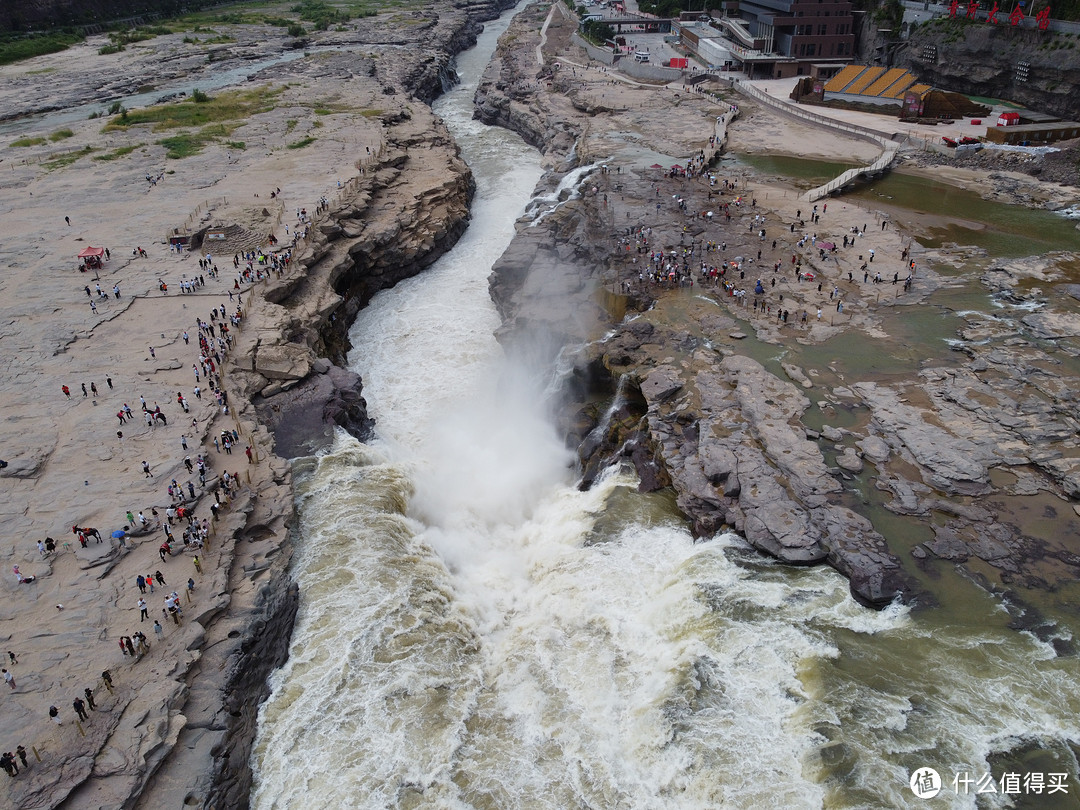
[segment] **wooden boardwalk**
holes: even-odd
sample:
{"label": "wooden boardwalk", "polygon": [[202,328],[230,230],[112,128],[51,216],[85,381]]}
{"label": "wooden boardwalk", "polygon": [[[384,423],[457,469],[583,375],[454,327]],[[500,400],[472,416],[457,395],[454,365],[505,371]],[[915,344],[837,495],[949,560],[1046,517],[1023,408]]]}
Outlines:
{"label": "wooden boardwalk", "polygon": [[805,192],[800,199],[810,203],[841,190],[851,183],[862,177],[879,175],[889,170],[900,147],[899,143],[878,132],[813,113],[794,104],[790,104],[761,91],[756,87],[734,78],[731,83],[734,89],[759,101],[782,113],[819,126],[835,130],[876,143],[882,148],[882,152],[874,162],[867,166],[852,168],[825,184]]}

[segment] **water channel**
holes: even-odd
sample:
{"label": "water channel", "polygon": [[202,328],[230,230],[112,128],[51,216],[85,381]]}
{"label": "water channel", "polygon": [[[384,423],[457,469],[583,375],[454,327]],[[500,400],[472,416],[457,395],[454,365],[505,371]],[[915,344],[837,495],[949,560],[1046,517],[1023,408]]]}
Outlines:
{"label": "water channel", "polygon": [[[423,275],[378,295],[353,327],[351,364],[362,375],[379,436],[367,446],[341,436],[332,452],[296,463],[302,534],[293,567],[303,599],[288,663],[274,676],[253,758],[256,808],[416,808],[701,810],[708,808],[1006,807],[1006,797],[953,790],[953,775],[1065,773],[1070,793],[1012,796],[1013,807],[1077,807],[1080,677],[1076,662],[1028,633],[1012,630],[1001,602],[943,564],[931,585],[941,607],[873,612],[854,603],[841,576],[826,568],[792,569],[760,556],[733,534],[695,543],[668,493],[640,496],[631,473],[616,469],[588,492],[578,492],[565,449],[545,416],[542,379],[508,363],[491,335],[499,320],[487,296],[487,274],[507,243],[540,175],[538,156],[515,136],[472,121],[472,92],[507,17],[458,60],[463,83],[437,103],[479,183],[473,222],[460,244]],[[865,347],[803,347],[805,364],[858,369]],[[933,802],[918,802],[909,788],[909,775],[925,765],[939,770],[947,786]],[[884,534],[918,543],[919,531],[871,503]],[[780,349],[747,341],[749,351],[775,363]],[[909,359],[883,360],[882,374],[907,372]],[[860,480],[847,495],[871,500],[874,487]]]}

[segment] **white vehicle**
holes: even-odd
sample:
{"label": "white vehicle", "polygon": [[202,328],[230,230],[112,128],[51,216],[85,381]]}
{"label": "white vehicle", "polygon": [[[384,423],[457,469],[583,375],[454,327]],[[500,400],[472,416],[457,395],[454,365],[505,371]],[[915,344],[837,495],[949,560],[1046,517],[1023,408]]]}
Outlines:
{"label": "white vehicle", "polygon": [[650,58],[650,53],[647,51],[638,51],[634,53],[634,58],[635,62],[641,63],[645,63],[649,62]]}

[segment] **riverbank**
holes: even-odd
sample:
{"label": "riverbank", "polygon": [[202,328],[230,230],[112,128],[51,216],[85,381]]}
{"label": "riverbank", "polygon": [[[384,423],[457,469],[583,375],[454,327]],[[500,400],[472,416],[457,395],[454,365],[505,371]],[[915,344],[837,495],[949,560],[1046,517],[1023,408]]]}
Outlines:
{"label": "riverbank", "polygon": [[[360,433],[367,426],[358,380],[315,356],[340,356],[347,321],[375,290],[422,269],[459,236],[467,220],[471,181],[454,145],[424,103],[442,89],[453,53],[470,44],[479,20],[499,13],[496,4],[462,11],[370,18],[319,38],[334,48],[253,71],[243,97],[214,89],[208,95],[262,103],[214,133],[183,160],[165,156],[177,146],[147,125],[102,127],[102,121],[44,116],[8,126],[0,181],[7,230],[3,345],[10,364],[3,393],[10,415],[0,443],[9,493],[3,520],[9,558],[33,583],[7,578],[6,633],[16,685],[0,722],[0,738],[40,754],[12,784],[1,806],[245,806],[250,782],[248,754],[267,674],[286,654],[298,594],[288,578],[293,514],[291,474],[259,414],[290,417],[284,393],[318,388],[319,410],[292,438],[289,454],[327,439],[323,416]],[[99,58],[93,37],[78,64],[53,56],[5,68],[5,117],[31,111],[21,100],[55,97],[58,111],[102,96],[99,76],[121,73],[132,87],[187,81],[186,65],[206,65],[207,46],[175,33]],[[226,43],[212,46],[215,69],[243,76],[253,48],[271,57],[284,36],[271,27],[221,24]],[[166,519],[170,484],[210,534],[204,548],[180,550],[185,521]],[[161,614],[163,593],[142,593],[136,579],[157,570],[180,598],[182,625]],[[76,254],[89,245],[110,248],[102,269],[79,272]],[[98,707],[79,730],[71,701],[89,687]],[[121,656],[117,641],[142,629],[150,651]],[[239,254],[266,247],[289,264],[246,260]],[[395,44],[424,41],[424,60],[407,59]],[[189,236],[198,250],[173,252],[169,236]],[[98,528],[83,549],[70,526]],[[158,555],[170,522],[176,555]],[[141,398],[165,417],[144,425]],[[57,552],[40,555],[35,543],[54,537]],[[235,431],[235,446],[225,453],[223,431]],[[58,706],[60,727],[49,721],[49,705]],[[147,600],[148,616],[140,621],[139,598]],[[202,480],[195,469],[201,456],[208,470]]]}
{"label": "riverbank", "polygon": [[[1074,383],[1073,302],[1042,287],[1025,300],[1048,314],[1031,316],[1020,302],[988,343],[961,328],[955,355],[942,342],[936,356],[915,357],[884,376],[854,353],[832,361],[818,347],[903,340],[905,312],[914,318],[957,284],[956,273],[981,252],[953,245],[929,250],[898,229],[888,209],[843,196],[808,207],[789,184],[721,163],[710,172],[694,161],[688,179],[668,168],[697,157],[714,160],[710,121],[734,103],[741,114],[727,134],[730,148],[768,148],[844,159],[874,147],[782,119],[719,86],[634,88],[612,79],[603,66],[555,70],[535,63],[537,20],[521,15],[505,41],[478,97],[482,118],[518,129],[549,148],[548,163],[558,166],[561,148],[551,123],[577,134],[576,153],[599,165],[571,199],[538,226],[522,229],[493,274],[492,290],[505,320],[503,342],[552,331],[563,341],[593,341],[579,359],[564,423],[578,445],[588,482],[598,469],[624,459],[635,464],[645,489],[674,485],[680,506],[701,536],[732,526],[759,549],[794,564],[827,561],[851,580],[854,597],[878,608],[896,599],[931,604],[927,578],[956,563],[990,591],[1029,588],[1054,590],[1074,581],[1078,559],[1068,533],[1026,519],[1028,495],[1071,526],[1077,469],[1072,459],[1071,418],[1059,409],[1060,393]],[[543,49],[547,65],[587,65],[587,58],[561,34],[556,15]],[[1075,255],[1066,251],[1027,262],[1043,282],[1069,282]],[[660,251],[659,266],[683,281],[651,283],[645,275]],[[866,489],[885,492],[885,502],[868,510]],[[1050,373],[1050,384],[1025,373],[1033,363]],[[721,278],[701,277],[701,266],[727,269]],[[796,267],[813,274],[813,281],[796,280]],[[1053,323],[1052,332],[1031,331]]]}

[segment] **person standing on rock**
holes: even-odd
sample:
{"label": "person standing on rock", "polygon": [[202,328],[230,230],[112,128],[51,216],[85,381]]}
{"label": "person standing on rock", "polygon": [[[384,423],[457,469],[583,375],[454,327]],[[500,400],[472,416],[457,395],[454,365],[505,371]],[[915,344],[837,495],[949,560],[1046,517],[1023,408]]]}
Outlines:
{"label": "person standing on rock", "polygon": [[80,721],[89,721],[89,716],[86,710],[84,701],[80,698],[76,697],[73,701],[73,707]]}
{"label": "person standing on rock", "polygon": [[2,673],[5,680],[13,691],[16,689],[16,684],[13,675],[6,669],[0,669],[0,673]]}
{"label": "person standing on rock", "polygon": [[96,710],[96,704],[94,700],[93,694],[93,690],[89,687],[84,689],[84,695],[86,699],[87,704],[91,710]]}
{"label": "person standing on rock", "polygon": [[156,637],[159,641],[163,639],[163,628],[160,622],[155,618],[153,628]]}
{"label": "person standing on rock", "polygon": [[48,713],[53,722],[58,726],[62,726],[62,721],[59,716],[59,712],[58,708],[54,705],[49,707]]}
{"label": "person standing on rock", "polygon": [[9,657],[10,663],[14,665],[19,663],[16,656],[14,652],[9,650],[7,653],[8,657]]}
{"label": "person standing on rock", "polygon": [[153,474],[150,469],[150,467],[147,461],[143,461],[142,466],[145,478],[152,478]]}
{"label": "person standing on rock", "polygon": [[162,572],[160,570],[156,570],[154,575],[159,585],[164,587],[168,586],[164,579]]}
{"label": "person standing on rock", "polygon": [[24,769],[28,768],[28,762],[25,747],[21,744],[16,747],[16,753]]}
{"label": "person standing on rock", "polygon": [[113,683],[111,673],[109,670],[104,670],[101,674],[102,679],[111,695],[113,692]]}
{"label": "person standing on rock", "polygon": [[146,593],[146,581],[143,575],[137,575],[136,583],[141,593]]}
{"label": "person standing on rock", "polygon": [[140,622],[144,621],[148,616],[148,610],[147,603],[145,599],[140,598],[137,603],[137,605],[140,611]]}

